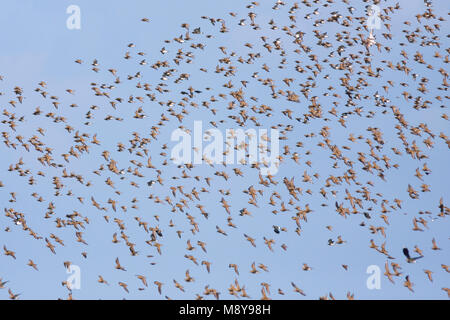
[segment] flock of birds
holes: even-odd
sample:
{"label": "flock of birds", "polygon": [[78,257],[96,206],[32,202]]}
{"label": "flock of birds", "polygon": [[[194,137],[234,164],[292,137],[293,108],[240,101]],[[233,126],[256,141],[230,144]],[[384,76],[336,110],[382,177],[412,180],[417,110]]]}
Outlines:
{"label": "flock of birds", "polygon": [[[399,21],[397,15],[404,9],[397,3],[362,1],[360,8],[354,8],[349,0],[305,0],[298,2],[276,0],[271,3],[272,18],[259,14],[259,8],[268,3],[248,2],[243,9],[222,18],[202,16],[200,27],[181,23],[181,34],[163,43],[159,52],[144,52],[137,43],[129,43],[123,50],[120,67],[104,66],[100,59],[74,58],[81,72],[91,72],[97,80],[90,83],[92,105],[75,102],[80,90],[68,87],[65,92],[52,92],[50,80],[39,82],[32,91],[13,84],[9,87],[7,74],[0,77],[2,154],[11,164],[1,172],[0,191],[4,206],[0,235],[3,254],[8,258],[0,269],[0,294],[7,289],[10,299],[18,299],[26,293],[27,287],[17,287],[7,276],[11,269],[41,272],[40,259],[52,260],[55,268],[70,268],[73,263],[88,271],[92,256],[100,253],[90,249],[95,241],[116,254],[115,261],[101,260],[102,268],[114,271],[117,279],[98,273],[97,286],[121,286],[124,296],[136,290],[148,292],[147,297],[171,298],[168,289],[172,287],[187,299],[222,298],[280,299],[293,293],[309,298],[334,299],[335,295],[318,278],[316,284],[325,294],[319,297],[311,297],[298,279],[281,284],[272,279],[270,254],[275,251],[291,256],[301,276],[318,277],[314,272],[326,268],[351,272],[351,265],[310,266],[297,250],[312,218],[331,234],[323,243],[329,249],[348,245],[347,235],[334,233],[329,216],[337,217],[352,229],[363,228],[370,239],[367,249],[385,258],[384,276],[391,282],[415,292],[414,280],[426,276],[432,283],[434,274],[449,274],[449,265],[442,259],[440,270],[427,267],[428,256],[443,254],[449,234],[433,234],[431,228],[437,224],[449,224],[448,190],[434,190],[428,182],[433,172],[431,155],[436,145],[444,151],[437,156],[447,160],[450,140],[444,132],[435,132],[434,123],[427,123],[425,114],[441,114],[439,120],[448,128],[447,102],[449,49],[444,47],[447,38],[444,15],[426,0],[409,20]],[[175,127],[191,133],[193,120],[200,117],[216,128],[274,128],[280,131],[279,174],[262,176],[259,169],[268,163],[224,165],[212,163],[205,155],[203,164],[173,164],[171,151],[170,133]],[[224,250],[230,237],[243,247],[268,249],[265,261],[235,261],[231,253],[240,248],[229,248],[227,265],[219,267],[210,252]],[[171,279],[154,278],[152,268],[158,268],[159,257],[177,255],[181,246],[187,266],[175,264]],[[405,239],[402,253],[387,249],[386,241],[407,229],[429,238],[429,247],[419,248],[414,238]],[[370,30],[367,26],[367,6],[371,4],[380,5],[381,30]],[[30,239],[48,250],[48,256],[25,257],[22,252]],[[424,210],[403,212],[402,205],[419,209],[428,193],[435,195],[440,201]],[[201,292],[192,291],[192,284],[208,273],[214,275]],[[76,298],[76,291],[67,280],[55,279],[55,285],[67,288],[67,299]],[[391,230],[391,221],[406,213],[410,223]],[[129,256],[133,259],[144,256],[148,265],[125,264]],[[229,287],[218,286],[214,280],[220,278],[234,277]],[[241,36],[225,45],[213,45],[216,38],[228,39],[237,34]],[[383,191],[392,179],[403,185],[403,189]],[[450,297],[449,286],[433,283],[433,288]],[[79,253],[70,259],[60,253],[69,247]],[[263,279],[257,287],[246,285],[256,274]],[[152,25],[150,18],[140,18],[143,29]],[[405,264],[416,263],[417,268],[405,273]],[[358,298],[358,292],[344,292],[348,299]],[[7,234],[14,234],[24,241],[12,241]],[[28,211],[19,208],[24,204],[32,204]],[[233,147],[248,150],[248,143]],[[104,127],[117,128],[117,136]],[[408,171],[402,177],[397,172],[403,168]]]}

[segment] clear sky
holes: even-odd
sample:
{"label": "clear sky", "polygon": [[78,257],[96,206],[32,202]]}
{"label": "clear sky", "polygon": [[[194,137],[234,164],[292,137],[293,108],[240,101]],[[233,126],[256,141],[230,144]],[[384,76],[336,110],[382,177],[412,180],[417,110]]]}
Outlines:
{"label": "clear sky", "polygon": [[[2,36],[0,55],[0,93],[0,108],[26,120],[18,123],[15,133],[5,120],[0,126],[18,146],[15,150],[1,143],[0,197],[3,208],[23,212],[29,226],[40,236],[49,238],[52,233],[64,241],[64,246],[55,243],[56,256],[51,253],[43,239],[36,240],[3,213],[0,217],[0,245],[16,252],[16,259],[0,254],[0,278],[9,282],[0,291],[0,299],[8,299],[7,287],[24,299],[66,299],[68,290],[60,284],[68,278],[63,262],[69,261],[81,268],[81,287],[72,291],[74,299],[194,299],[208,285],[221,293],[221,298],[232,298],[227,289],[237,279],[252,299],[260,299],[262,282],[270,283],[270,299],[318,298],[331,292],[335,298],[344,299],[348,291],[360,299],[447,299],[447,294],[441,288],[450,287],[450,276],[440,265],[450,265],[449,217],[438,217],[440,197],[449,207],[450,150],[439,134],[449,135],[449,122],[441,117],[448,109],[439,69],[448,70],[443,58],[448,54],[447,22],[421,20],[419,25],[415,15],[426,11],[423,1],[399,1],[400,7],[373,34],[382,45],[381,53],[371,46],[372,71],[383,68],[379,78],[371,77],[362,69],[364,54],[358,58],[362,63],[353,62],[352,87],[362,78],[369,84],[359,91],[361,99],[353,98],[354,106],[346,106],[347,96],[340,79],[350,71],[333,69],[330,65],[339,63],[337,32],[342,33],[343,27],[331,21],[313,26],[316,19],[328,19],[333,11],[350,16],[349,6],[355,7],[353,17],[364,16],[365,2],[353,1],[348,5],[338,1],[326,8],[311,1],[311,8],[299,2],[295,22],[288,19],[292,1],[276,10],[272,8],[277,1],[263,1],[253,8],[246,8],[250,1],[158,1],[2,1],[0,5],[0,28]],[[192,99],[199,108],[188,106],[182,125],[191,131],[195,120],[203,121],[203,128],[213,128],[209,121],[216,121],[220,130],[239,127],[229,116],[240,112],[238,104],[232,112],[226,108],[233,99],[224,84],[231,80],[235,91],[242,87],[241,80],[250,82],[244,89],[248,115],[258,117],[259,128],[248,118],[245,128],[266,129],[279,124],[292,126],[281,146],[288,145],[290,149],[274,178],[279,184],[266,187],[259,183],[258,170],[242,165],[220,166],[196,165],[191,171],[184,169],[191,176],[212,177],[211,185],[192,179],[171,179],[183,172],[168,159],[174,143],[169,136],[181,124],[158,101],[179,103],[190,85],[200,92]],[[51,149],[54,161],[65,165],[68,173],[82,174],[93,186],[87,187],[74,180],[61,178],[64,194],[71,190],[74,196],[54,196],[53,176],[62,176],[62,169],[43,166],[36,159],[43,155],[35,151],[26,152],[14,138],[20,134],[27,140],[36,134]],[[163,172],[164,185],[146,186],[147,181],[157,179],[156,171],[145,167],[147,160],[127,151],[117,152],[118,141],[129,149],[133,131],[147,138],[163,113],[169,119],[148,147],[154,165]],[[389,253],[402,268],[393,285],[383,274],[380,289],[368,290],[366,283],[368,266],[377,265],[384,274],[385,255],[369,248],[371,238],[379,246],[384,242]],[[360,187],[352,182],[325,188],[328,176],[342,176],[348,168],[341,159],[336,169],[329,149],[317,145],[325,140],[318,134],[326,125],[330,130],[330,139],[353,164]],[[205,187],[209,192],[200,194],[200,201],[190,201],[184,211],[195,217],[200,231],[194,235],[184,213],[171,211],[171,206],[148,199],[149,194],[179,202],[182,196],[173,197],[169,186],[182,186],[185,192]],[[81,133],[96,134],[102,145],[90,145],[89,153],[67,163],[61,157],[74,143],[73,136],[77,130]],[[106,169],[99,177],[92,172],[107,163],[100,154],[107,149],[120,168],[136,167],[130,160],[142,161],[143,179],[126,172],[123,181]],[[427,159],[417,160],[408,155],[398,135],[391,105],[398,107],[410,126],[402,130],[410,146],[414,140]],[[417,28],[430,39],[434,36],[423,27],[440,22],[439,47],[420,47],[420,40],[408,44],[403,30],[413,31]],[[336,212],[335,201],[351,209],[345,190],[360,199],[363,185],[378,203],[363,200],[360,213],[342,217]],[[90,220],[82,231],[87,245],[77,242],[74,227],[56,228],[55,218],[66,219],[75,210]],[[308,97],[317,96],[323,110],[323,118],[301,123],[311,103],[299,90],[307,81],[315,84]],[[366,139],[374,139],[368,127],[380,129],[384,143],[377,155],[390,157],[391,169],[371,157]],[[138,226],[136,217],[162,229],[162,255],[145,243],[151,236]],[[346,46],[342,57],[365,50],[358,39],[369,34],[355,20],[349,30],[356,46]],[[299,95],[300,103],[288,102],[285,97],[272,98],[270,89],[253,76],[256,71],[260,80],[270,78],[276,83],[276,90],[292,91]],[[121,232],[113,218],[123,219],[130,242],[135,243],[138,255],[132,257],[124,241],[113,245],[112,234]],[[90,83],[113,85],[115,78],[107,69],[116,69],[121,81],[110,93],[111,99],[95,96]],[[293,31],[305,32],[304,43],[313,51],[294,53],[298,48],[282,29],[295,23]],[[68,30],[66,8],[73,3],[81,8],[81,30]],[[157,101],[126,103],[130,96],[145,96],[143,90],[135,87],[138,82],[150,84]],[[358,152],[364,152],[367,160],[383,168],[385,181],[362,169]],[[229,56],[237,73],[229,78],[214,72],[217,66],[230,67],[218,60]],[[296,186],[304,190],[298,201],[290,196],[283,182],[283,177],[294,178]],[[301,223],[300,237],[295,231],[295,206],[313,209]],[[434,135],[432,149],[423,143],[429,134],[414,135],[412,128],[425,123]],[[416,244],[425,255],[414,264],[407,264],[401,248],[408,247],[413,257]],[[447,0],[433,1],[433,13],[446,18],[450,7]],[[150,65],[166,59],[174,70],[168,80],[161,79],[166,67],[155,71]],[[270,54],[263,46],[262,35],[271,45],[279,38],[286,53],[283,58],[276,49]],[[173,62],[179,48],[193,53],[192,64]],[[252,185],[264,194],[256,196],[258,207],[248,203],[250,197],[242,192]],[[309,54],[316,54],[323,69],[315,79],[307,65],[314,66]],[[24,102],[13,108],[8,102],[17,98],[12,89],[17,85],[23,89]],[[334,47],[330,50],[318,45],[313,30],[319,30]],[[419,199],[411,199],[407,191],[408,185],[419,191],[423,183],[430,186],[431,192],[419,192]],[[189,23],[192,39],[181,44],[172,39],[185,34],[182,23]],[[404,59],[412,74],[390,69],[385,62],[390,60],[394,66]],[[361,115],[349,114],[344,128],[337,120],[342,113],[354,110],[355,106],[363,108]],[[21,159],[31,173],[22,177],[18,171],[7,171]],[[272,107],[271,118],[249,110],[253,105]],[[236,229],[226,225],[228,215],[220,202],[223,197],[227,200]],[[229,32],[220,33],[220,20],[214,26],[202,16],[224,19]],[[128,207],[126,214],[120,208],[115,213],[107,202],[111,198]],[[252,262],[265,264],[270,272],[250,273]],[[428,109],[414,110],[414,99],[430,100]],[[412,231],[414,218],[427,220],[428,224],[419,231]],[[216,115],[200,104],[212,96],[218,100],[209,107],[217,109]],[[34,91],[41,80],[46,82],[47,99]],[[67,119],[67,123],[56,123],[44,114],[52,112]],[[236,62],[240,56],[247,61],[249,53],[261,53],[251,64]],[[253,30],[248,12],[254,12],[261,30]],[[268,205],[272,192],[278,192],[282,199],[274,206]],[[426,94],[417,90],[421,77],[428,78]],[[386,199],[388,226],[381,217],[382,199]],[[385,227],[386,236],[371,233],[369,226]],[[347,243],[329,247],[328,240],[339,236]],[[55,214],[48,219],[43,218],[51,201],[55,206]],[[414,294],[403,286],[406,274],[414,284]],[[91,206],[91,196],[109,211],[102,212]],[[155,90],[159,83],[166,83],[170,93],[162,94]],[[433,69],[413,60],[418,51]],[[149,287],[143,290],[137,275],[146,275]],[[115,111],[108,102],[118,97],[124,98]],[[143,119],[132,118],[141,105],[147,117]],[[389,99],[385,106],[376,105],[376,94]],[[195,207],[201,203],[210,216],[206,220]],[[292,281],[306,293],[306,298],[292,291]],[[58,96],[60,104],[58,111],[51,104],[50,95]],[[104,182],[109,177],[113,179],[120,196]],[[275,240],[273,253],[264,243],[264,237]],[[189,81],[173,82],[182,73],[190,74]],[[213,174],[225,170],[231,178],[227,181]],[[256,249],[245,240],[244,233],[256,239]],[[199,263],[204,260],[212,262],[210,274]],[[381,10],[395,5],[396,1],[381,1]],[[98,106],[90,120],[84,118],[92,105]],[[162,296],[156,291],[155,280],[164,283]],[[103,121],[107,115],[122,117],[123,121]],[[239,265],[239,277],[227,266],[231,263]],[[286,228],[287,232],[273,233],[273,224]],[[116,256],[127,271],[114,269]],[[91,71],[93,59],[98,59],[99,73]],[[28,258],[36,262],[39,272],[27,266]],[[186,269],[196,281],[188,283],[184,281]],[[392,209],[395,198],[403,200],[401,208]],[[207,254],[196,244],[199,240],[207,243]],[[173,278],[184,286],[185,293],[174,287]],[[253,216],[239,216],[241,208],[247,208]],[[186,254],[196,256],[199,266],[185,258]],[[350,133],[364,138],[353,142],[347,139]],[[428,280],[424,268],[433,271],[433,283]],[[338,101],[336,117],[330,114],[334,101]],[[292,120],[281,113],[285,109],[293,110]],[[245,177],[235,176],[232,167],[241,169]],[[423,182],[413,175],[418,167],[423,175]],[[312,178],[312,182],[302,182],[305,170]],[[293,151],[301,156],[298,164],[291,159]],[[99,274],[109,282],[109,286],[97,282]],[[433,237],[442,250],[431,250]],[[187,239],[197,248],[192,251],[186,250]],[[41,116],[31,115],[38,105],[43,112]],[[427,175],[421,170],[425,162],[432,171]],[[117,282],[127,283],[130,292],[126,293]],[[216,225],[226,231],[227,236],[216,233]],[[189,46],[200,42],[205,45],[203,50]],[[325,200],[319,192],[322,187],[329,192]],[[45,200],[39,203],[31,194],[35,192]],[[76,129],[70,134],[63,128],[68,124]],[[139,71],[143,78],[126,80]],[[296,65],[302,65],[306,73],[295,72]],[[405,101],[403,91],[408,92],[414,97]],[[313,270],[302,271],[303,263],[307,263]],[[29,176],[36,178],[36,184],[28,185]],[[44,138],[36,130],[40,127],[46,130]],[[294,79],[290,86],[282,82],[286,78]],[[279,212],[282,201],[289,211]],[[221,195],[218,190],[230,190],[230,195]],[[391,33],[392,40],[385,39],[382,33]],[[362,212],[370,212],[371,219],[364,218]],[[396,155],[391,148],[401,150],[402,156]],[[175,104],[174,109],[179,114],[183,108]],[[141,188],[131,186],[130,181],[136,181]],[[11,192],[15,192],[16,202],[11,202]],[[399,53],[403,50],[407,53],[408,61]],[[128,50],[133,58],[123,59]],[[197,26],[201,35],[191,33]],[[169,52],[164,55],[160,52],[162,46]],[[180,239],[175,230],[184,230]],[[131,208],[134,197],[138,209]],[[271,72],[261,69],[265,63]],[[83,205],[75,197],[84,197]],[[237,25],[244,18],[245,26]],[[433,58],[436,51],[442,58]],[[145,58],[147,65],[138,64]]]}

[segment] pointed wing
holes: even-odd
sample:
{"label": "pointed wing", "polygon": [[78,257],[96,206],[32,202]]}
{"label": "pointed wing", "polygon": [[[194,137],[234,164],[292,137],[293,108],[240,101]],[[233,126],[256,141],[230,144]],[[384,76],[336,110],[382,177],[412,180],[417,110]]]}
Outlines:
{"label": "pointed wing", "polygon": [[411,259],[410,258],[409,252],[407,248],[403,248],[403,253],[407,259]]}

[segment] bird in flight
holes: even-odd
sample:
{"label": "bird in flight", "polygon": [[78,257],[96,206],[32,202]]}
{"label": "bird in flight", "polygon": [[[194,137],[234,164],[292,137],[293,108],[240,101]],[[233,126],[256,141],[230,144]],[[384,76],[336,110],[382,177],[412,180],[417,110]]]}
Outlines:
{"label": "bird in flight", "polygon": [[410,256],[408,248],[404,247],[402,251],[405,257],[406,257],[406,261],[409,263],[414,263],[419,259],[424,257],[422,255],[414,257],[412,257]]}

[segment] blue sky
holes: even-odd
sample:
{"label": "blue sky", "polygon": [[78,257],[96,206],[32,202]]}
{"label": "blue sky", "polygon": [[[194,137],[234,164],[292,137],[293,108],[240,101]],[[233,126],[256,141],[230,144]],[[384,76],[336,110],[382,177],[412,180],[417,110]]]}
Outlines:
{"label": "blue sky", "polygon": [[[43,240],[35,240],[3,214],[0,218],[0,244],[16,252],[17,260],[0,254],[0,278],[9,281],[6,286],[23,299],[54,299],[67,297],[67,289],[60,285],[68,276],[62,262],[70,261],[81,269],[81,289],[72,291],[75,299],[159,299],[165,296],[175,299],[194,299],[196,293],[202,294],[206,285],[221,291],[221,298],[231,298],[227,288],[237,279],[253,299],[261,298],[261,282],[270,283],[270,298],[304,298],[293,292],[290,282],[295,282],[312,300],[332,292],[336,298],[345,299],[347,291],[362,299],[447,299],[442,287],[450,287],[449,275],[440,266],[449,263],[449,219],[437,217],[440,197],[448,205],[450,200],[448,186],[450,154],[439,133],[449,134],[449,122],[440,117],[447,112],[445,92],[438,90],[443,84],[439,69],[447,69],[443,59],[432,58],[435,52],[446,55],[448,22],[441,22],[440,47],[420,47],[417,42],[403,47],[397,44],[406,41],[402,30],[424,29],[413,16],[426,9],[422,1],[399,1],[402,9],[391,15],[391,41],[384,40],[385,26],[374,32],[377,39],[391,48],[390,52],[372,47],[372,69],[384,68],[380,79],[352,73],[352,86],[362,76],[370,85],[359,92],[369,99],[354,100],[363,110],[363,116],[349,115],[344,129],[330,113],[333,101],[339,100],[338,114],[354,109],[345,106],[346,95],[339,83],[345,72],[331,69],[328,64],[314,82],[306,78],[313,73],[295,73],[296,59],[305,67],[313,64],[305,53],[294,54],[296,47],[281,29],[293,23],[287,19],[291,1],[279,10],[272,10],[275,1],[265,2],[254,8],[246,9],[247,2],[234,1],[38,1],[3,1],[0,7],[0,24],[3,39],[0,54],[0,93],[0,107],[25,118],[14,133],[4,122],[1,130],[9,133],[11,142],[18,133],[29,139],[40,126],[47,131],[42,141],[52,148],[56,163],[65,163],[61,156],[75,142],[62,123],[54,123],[50,118],[31,116],[36,107],[66,117],[69,124],[81,133],[97,134],[102,146],[92,145],[89,153],[67,163],[67,172],[82,174],[93,186],[88,188],[73,180],[63,179],[65,193],[71,190],[76,196],[55,197],[51,177],[63,175],[61,169],[43,167],[36,159],[41,154],[2,146],[0,198],[4,207],[24,213],[29,226],[44,238],[53,233],[64,240],[65,246],[56,245],[56,256],[49,251]],[[162,145],[173,146],[169,135],[181,124],[158,102],[126,103],[130,95],[144,95],[136,86],[137,80],[125,80],[139,71],[143,72],[141,81],[150,83],[154,93],[158,83],[165,82],[171,93],[157,96],[158,101],[181,101],[181,92],[190,86],[201,91],[195,98],[198,108],[189,107],[182,124],[191,131],[195,120],[201,120],[207,129],[210,121],[226,120],[218,129],[237,128],[226,107],[232,99],[223,100],[218,94],[229,92],[222,85],[231,80],[238,90],[241,80],[249,81],[244,94],[249,105],[270,105],[273,110],[272,118],[256,115],[263,129],[280,123],[294,127],[281,144],[300,154],[300,164],[286,157],[275,177],[279,185],[266,187],[259,184],[258,171],[247,166],[216,166],[200,165],[188,172],[190,176],[212,177],[212,187],[192,179],[170,179],[182,172],[173,163],[163,166]],[[364,212],[372,205],[370,221],[359,214],[344,218],[335,212],[334,201],[350,206],[345,197],[345,188],[358,198],[357,185],[344,183],[326,190],[337,190],[336,199],[328,192],[328,201],[318,194],[327,177],[342,175],[348,169],[341,160],[336,169],[329,150],[318,146],[323,140],[318,132],[325,126],[330,128],[330,139],[352,161],[360,183],[370,189],[372,197],[379,199],[377,204],[364,201]],[[127,174],[123,181],[106,170],[100,177],[91,173],[104,163],[101,152],[108,149],[121,168],[134,167],[130,159],[147,162],[133,154],[115,151],[119,141],[128,147],[133,131],[146,138],[163,113],[171,119],[162,128],[158,138],[148,146],[154,165],[163,170],[164,186],[146,187],[146,181],[157,179],[155,170],[141,168],[144,179]],[[414,140],[428,159],[418,161],[407,155],[394,127],[397,123],[389,107],[375,106],[374,93],[382,94],[398,107],[411,127],[424,122],[435,135],[433,148],[429,149],[422,142],[428,135],[414,136],[409,128],[402,130],[411,144]],[[188,212],[196,218],[200,231],[194,235],[184,213],[172,211],[168,204],[157,204],[147,198],[150,193],[163,199],[171,193],[169,186],[183,185],[185,191],[206,187],[211,192],[200,194],[201,201],[190,202]],[[360,151],[372,162],[366,139],[373,139],[368,127],[381,129],[385,143],[379,157],[386,155],[400,167],[385,170],[385,181],[363,170],[357,159]],[[384,273],[385,256],[369,248],[371,238],[378,246],[385,242],[388,251],[402,267],[402,276],[395,279],[395,286],[382,276],[380,290],[369,290],[366,285],[368,265],[378,265]],[[329,52],[318,45],[312,31],[318,28],[336,48],[336,24],[326,23],[316,28],[304,16],[315,11],[300,4],[295,30],[305,32],[305,42],[322,62]],[[313,119],[306,125],[294,119],[305,114],[310,103],[299,91],[298,85],[307,81],[316,83],[309,96],[318,96],[327,120]],[[91,220],[82,231],[88,246],[77,242],[73,227],[56,228],[55,217],[63,218],[75,210]],[[112,84],[115,79],[108,71],[116,68],[122,82],[111,93],[111,98],[122,97],[125,101],[114,111],[106,98],[94,96],[90,83]],[[272,78],[279,89],[296,91],[300,96],[300,104],[270,97],[271,90],[251,77],[255,71],[261,79]],[[163,230],[162,256],[144,242],[150,238],[138,225],[135,216]],[[175,74],[189,73],[192,78],[179,84],[161,79],[162,69],[155,71],[149,66],[158,61],[170,61]],[[185,33],[181,23],[189,23],[191,31],[200,26],[202,34],[191,41],[205,43],[205,50],[194,49],[171,40]],[[226,47],[227,54],[236,53],[232,63],[238,70],[235,76],[226,78],[213,72],[224,56],[218,46]],[[121,234],[113,218],[122,219],[126,226],[125,232],[136,246],[138,256],[131,256],[123,241],[116,245],[111,242],[113,233]],[[285,69],[278,68],[283,57],[269,53],[262,46],[261,36],[267,36],[271,44],[279,37],[287,55]],[[404,59],[400,54],[403,49],[409,54],[407,66],[419,75],[416,81],[402,72],[390,70],[382,60],[390,60],[395,65]],[[81,8],[81,30],[66,29],[66,8],[73,3]],[[290,197],[282,181],[284,177],[292,178],[303,191],[299,201],[289,207]],[[29,186],[28,178],[6,170],[21,159],[37,181],[36,185]],[[48,94],[59,96],[60,108],[56,111],[49,100],[33,91],[40,81],[46,81]],[[416,244],[426,256],[415,264],[407,264],[401,250],[406,246],[412,251]],[[306,203],[313,210],[301,224],[301,236],[295,234],[295,205],[305,209]],[[432,102],[430,109],[414,110],[413,99],[406,102],[402,95],[403,90]],[[268,205],[270,194],[277,191],[290,211],[273,214],[272,210],[281,208]],[[176,65],[172,61],[179,48],[194,53],[193,63]],[[243,193],[250,185],[265,191],[258,199],[258,208],[248,203],[249,197]],[[317,18],[326,19],[332,10],[349,15],[345,5],[338,3],[329,8],[321,8]],[[422,183],[430,184],[431,192],[421,192],[418,200],[410,199],[407,192],[408,183],[419,191]],[[23,88],[25,101],[14,109],[7,103],[14,98],[15,85]],[[185,258],[185,253],[212,262],[210,273]],[[229,33],[219,33],[220,22],[213,26],[200,16],[225,18]],[[227,214],[219,202],[223,196],[230,205],[236,229],[227,227]],[[107,202],[110,197],[127,206],[128,212],[113,212]],[[447,1],[435,1],[433,7],[436,16],[449,12]],[[422,232],[412,231],[413,218],[428,220],[428,227]],[[245,60],[250,52],[262,54],[253,64],[241,64],[235,61],[241,55]],[[218,101],[211,105],[218,110],[216,117],[200,103],[214,95]],[[389,226],[379,216],[381,199],[387,199]],[[266,264],[270,270],[253,275],[249,272],[253,262]],[[261,30],[251,30],[248,11],[256,11]],[[420,181],[413,174],[426,163],[432,172]],[[84,116],[92,105],[100,106],[88,127]],[[433,70],[414,62],[413,56],[419,50]],[[146,275],[150,287],[141,291],[136,274]],[[386,237],[369,232],[370,225],[386,227]],[[416,91],[421,77],[428,78],[426,95]],[[404,275],[409,275],[414,285],[414,294],[403,287]],[[120,197],[103,182],[110,176],[121,193]],[[304,171],[320,176],[312,183],[302,182]],[[328,247],[327,241],[340,235],[347,243]],[[109,211],[101,212],[90,205],[91,195]],[[49,202],[55,203],[55,216],[44,220]],[[148,118],[133,119],[134,112],[141,105]],[[276,241],[273,253],[264,244],[263,236]],[[195,206],[202,203],[211,216],[206,220]],[[224,169],[232,178],[227,181],[213,174]],[[153,284],[155,280],[163,282],[163,295],[159,295]],[[389,209],[395,198],[403,200],[401,209]],[[391,79],[395,84],[386,94],[381,86]],[[243,233],[256,239],[256,249],[246,242]],[[288,108],[295,111],[291,121],[280,112]],[[354,143],[347,140],[350,133],[365,138]],[[273,232],[272,224],[289,230],[278,235]],[[346,48],[346,54],[365,49],[360,45]],[[195,280],[192,284],[183,281],[187,269]],[[127,271],[114,270],[116,256]],[[173,278],[184,285],[185,294],[174,287]],[[90,64],[98,58],[100,72],[94,73]],[[103,121],[107,115],[122,117],[124,121]],[[423,269],[433,270],[433,283],[428,281]],[[359,17],[364,13],[364,5],[353,4]],[[38,272],[26,265],[29,258],[38,264]],[[195,244],[199,240],[207,243],[207,254]],[[231,262],[239,265],[239,277],[228,266]],[[187,240],[197,247],[192,253],[185,250]],[[239,216],[239,210],[246,207],[253,216]],[[100,274],[111,284],[106,286],[96,282]],[[129,294],[117,285],[119,281],[128,283]],[[229,233],[226,237],[216,232],[216,224]],[[334,86],[341,99],[333,98],[329,86]],[[233,167],[244,171],[244,177],[234,176]],[[31,195],[35,191],[45,200],[38,203]],[[431,251],[433,237],[442,250]],[[295,79],[290,88],[281,81],[285,78]],[[0,299],[8,299],[7,290],[0,288]],[[269,19],[276,21],[278,30],[270,30]],[[130,208],[132,198],[138,199],[137,210]],[[17,202],[10,202],[10,192],[17,192]],[[402,151],[402,157],[392,153],[392,146]],[[302,271],[303,262],[312,267],[312,271]],[[230,196],[219,194],[219,189],[232,191]],[[260,68],[265,62],[270,68],[270,74]],[[257,127],[248,119],[245,129]],[[129,60],[122,58],[128,50],[133,57]],[[85,205],[78,203],[77,196],[85,197]],[[130,181],[139,182],[139,189],[130,186]],[[246,19],[246,26],[238,26],[239,19]],[[159,52],[163,46],[169,51],[165,56]],[[368,32],[351,30],[353,36]],[[36,176],[39,170],[46,172],[46,177]],[[86,260],[80,255],[84,250],[89,254]],[[185,231],[180,240],[176,229]],[[285,292],[284,296],[276,294],[279,287]],[[143,17],[150,18],[150,23],[140,22]],[[111,217],[110,224],[102,216],[106,214]],[[74,96],[65,92],[69,88],[75,91]],[[403,25],[404,20],[411,20],[411,26]],[[140,51],[147,53],[142,58],[136,54]],[[382,2],[382,8],[395,4]],[[336,52],[330,63],[337,63]],[[177,226],[168,228],[170,219]],[[228,12],[236,12],[238,17],[231,17]],[[138,65],[145,58],[148,65]],[[300,140],[304,148],[295,147]],[[442,103],[434,98],[442,95]],[[367,118],[371,110],[376,116]],[[279,246],[287,244],[287,252]],[[73,62],[82,58],[82,65]],[[207,74],[198,70],[207,67]],[[350,266],[346,272],[341,264]],[[304,136],[315,132],[311,139]],[[254,48],[244,46],[248,41]]]}

